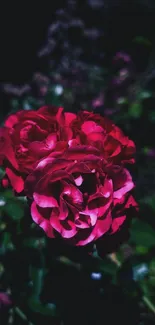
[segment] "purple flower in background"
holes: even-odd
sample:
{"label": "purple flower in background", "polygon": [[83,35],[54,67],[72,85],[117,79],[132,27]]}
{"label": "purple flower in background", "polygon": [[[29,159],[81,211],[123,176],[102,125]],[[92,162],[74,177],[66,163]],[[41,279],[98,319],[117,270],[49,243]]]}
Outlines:
{"label": "purple flower in background", "polygon": [[102,94],[100,94],[100,96],[92,101],[92,104],[93,108],[96,108],[101,106],[104,105],[104,95]]}
{"label": "purple flower in background", "polygon": [[0,292],[0,309],[5,308],[3,307],[8,308],[12,305],[12,302],[8,294],[4,292]]}
{"label": "purple flower in background", "polygon": [[88,0],[88,5],[92,7],[94,9],[99,9],[103,7],[104,5],[104,1],[102,0]]}
{"label": "purple flower in background", "polygon": [[154,159],[155,155],[155,149],[153,148],[146,148],[145,150],[144,148],[144,153],[149,157],[153,157]]}
{"label": "purple flower in background", "polygon": [[131,57],[127,54],[123,52],[117,52],[113,60],[114,62],[121,59],[122,60],[126,63],[130,63],[131,61]]}

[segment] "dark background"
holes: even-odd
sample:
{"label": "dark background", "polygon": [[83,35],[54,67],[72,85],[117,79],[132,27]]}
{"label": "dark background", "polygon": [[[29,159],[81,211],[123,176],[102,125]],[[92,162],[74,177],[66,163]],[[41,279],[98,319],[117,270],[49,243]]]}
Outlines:
{"label": "dark background", "polygon": [[[46,38],[47,28],[52,22],[56,9],[65,7],[66,3],[62,1],[53,1],[45,4],[41,2],[32,6],[23,4],[18,6],[11,6],[7,3],[3,4],[1,11],[2,18],[1,23],[1,56],[0,69],[2,82],[11,82],[17,84],[22,84],[29,81],[32,77],[33,72],[39,69],[44,69],[44,64],[37,57],[37,52],[44,43]],[[109,59],[114,52],[121,49],[126,50],[131,53],[136,62],[136,69],[143,70],[147,63],[148,55],[148,51],[142,51],[142,56],[133,49],[132,39],[136,35],[142,35],[147,37],[150,41],[154,41],[155,19],[155,10],[149,2],[141,4],[137,1],[108,1],[104,13],[99,10],[89,7],[81,1],[79,3],[79,11],[80,15],[84,20],[88,26],[95,26],[103,28],[104,34],[103,44],[100,45],[106,53],[107,64],[109,63]]]}

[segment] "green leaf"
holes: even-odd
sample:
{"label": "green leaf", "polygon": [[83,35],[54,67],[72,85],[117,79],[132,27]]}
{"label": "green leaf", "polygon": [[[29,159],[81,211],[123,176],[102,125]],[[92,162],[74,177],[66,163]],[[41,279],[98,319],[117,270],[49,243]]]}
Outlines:
{"label": "green leaf", "polygon": [[142,36],[138,36],[134,38],[133,41],[134,42],[140,44],[142,44],[146,46],[151,46],[151,44],[150,40]]}
{"label": "green leaf", "polygon": [[32,248],[36,248],[45,247],[46,243],[46,242],[45,238],[29,237],[31,238],[25,238],[23,241],[23,245],[26,247]]}
{"label": "green leaf", "polygon": [[135,249],[137,254],[140,255],[144,255],[148,253],[148,248],[144,246],[138,245],[137,245]]}
{"label": "green leaf", "polygon": [[17,99],[13,99],[11,102],[11,107],[12,105],[13,109],[16,109],[17,110],[19,106],[19,101]]}
{"label": "green leaf", "polygon": [[3,179],[3,178],[5,174],[5,170],[2,168],[0,168],[0,180]]}
{"label": "green leaf", "polygon": [[8,200],[6,205],[4,206],[4,210],[6,214],[14,220],[19,220],[23,218],[24,214],[24,208],[23,204],[22,204],[17,200]]}
{"label": "green leaf", "polygon": [[33,237],[29,238],[27,238],[23,240],[23,245],[26,247],[33,248],[37,248],[37,238]]}
{"label": "green leaf", "polygon": [[148,205],[149,205],[149,207],[153,208],[151,209],[155,211],[155,195],[151,195],[153,196],[150,196],[143,198],[142,203],[144,203]]}
{"label": "green leaf", "polygon": [[41,292],[43,284],[44,270],[42,268],[38,268],[31,266],[30,267],[30,275],[33,285],[32,292],[32,296],[36,298],[37,299],[39,299],[39,296]]}
{"label": "green leaf", "polygon": [[138,96],[138,99],[146,99],[151,97],[152,95],[152,93],[148,91],[141,91]]}
{"label": "green leaf", "polygon": [[134,221],[131,228],[131,232],[130,241],[139,246],[144,246],[144,244],[146,248],[150,248],[154,246],[155,246],[155,230],[148,224],[138,219]]}
{"label": "green leaf", "polygon": [[153,122],[155,121],[155,111],[151,111],[150,113],[149,111],[149,119],[152,123]]}
{"label": "green leaf", "polygon": [[53,304],[52,303],[44,305],[37,299],[35,297],[31,297],[28,302],[29,306],[33,311],[41,314],[47,316],[55,316],[57,315],[56,306]]}
{"label": "green leaf", "polygon": [[140,102],[134,102],[129,108],[129,112],[128,110],[129,116],[130,116],[134,118],[139,118],[141,116],[142,112],[142,106]]}
{"label": "green leaf", "polygon": [[49,304],[43,305],[40,301],[40,296],[43,285],[44,275],[44,268],[38,268],[31,266],[30,267],[30,276],[33,284],[32,293],[32,294],[28,301],[29,307],[35,312],[43,314],[41,315],[51,316],[55,316],[56,314],[56,306],[53,304]]}
{"label": "green leaf", "polygon": [[4,197],[7,199],[16,199],[14,195],[12,190],[7,190],[3,192]]}

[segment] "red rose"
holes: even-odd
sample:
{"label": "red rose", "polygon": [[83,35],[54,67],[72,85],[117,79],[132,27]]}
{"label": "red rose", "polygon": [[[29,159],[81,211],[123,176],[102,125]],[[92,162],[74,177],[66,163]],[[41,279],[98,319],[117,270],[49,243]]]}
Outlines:
{"label": "red rose", "polygon": [[72,137],[72,132],[68,125],[74,117],[74,114],[63,112],[63,108],[57,108],[49,106],[45,106],[36,111],[20,111],[8,117],[5,123],[5,127],[0,129],[0,163],[4,165],[7,176],[13,188],[19,193],[23,191],[25,178],[33,169],[35,164],[43,157],[48,155],[54,150],[60,151],[64,150],[67,145],[68,147],[68,142]]}
{"label": "red rose", "polygon": [[119,127],[112,123],[108,118],[102,117],[98,114],[91,113],[91,112],[84,111],[78,113],[77,118],[74,118],[71,124],[72,129],[73,133],[73,139],[69,143],[70,146],[74,146],[80,144],[84,144],[94,146],[101,151],[103,156],[111,162],[116,163],[114,164],[134,163],[135,145],[133,141],[123,134]]}
{"label": "red rose", "polygon": [[105,234],[111,229],[111,232],[115,232],[124,221],[124,214],[119,215],[121,219],[117,218],[118,226],[114,220],[113,211],[117,201],[122,199],[134,186],[130,173],[124,167],[109,165],[101,155],[99,150],[90,146],[79,146],[81,145],[64,150],[63,154],[54,152],[40,161],[33,172],[26,178],[25,189],[27,195],[32,201],[31,210],[31,214],[34,221],[46,232],[47,236],[53,238],[59,236],[64,238],[71,243],[78,246],[82,246],[90,243],[96,240]]}
{"label": "red rose", "polygon": [[115,198],[112,212],[113,220],[111,226],[111,227],[106,235],[98,240],[96,243],[96,247],[99,254],[102,258],[105,254],[117,251],[121,244],[129,239],[129,228],[132,218],[136,216],[138,211],[138,205],[134,198],[133,197],[130,192],[124,195],[121,199],[116,199]]}

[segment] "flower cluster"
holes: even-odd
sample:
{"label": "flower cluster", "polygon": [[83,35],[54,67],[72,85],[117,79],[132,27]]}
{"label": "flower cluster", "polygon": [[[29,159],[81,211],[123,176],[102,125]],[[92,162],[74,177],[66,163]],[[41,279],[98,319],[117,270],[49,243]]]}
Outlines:
{"label": "flower cluster", "polygon": [[17,194],[24,193],[29,199],[31,203],[31,214],[34,221],[44,230],[48,237],[55,238],[63,238],[68,242],[77,246],[83,246],[101,239],[106,235],[112,235],[118,232],[129,216],[131,209],[137,211],[137,204],[132,195],[134,184],[131,175],[124,165],[134,163],[135,145],[120,129],[109,120],[91,112],[81,111],[76,114],[65,112],[62,107],[45,106],[36,111],[20,111],[8,117],[4,127],[0,129],[0,162],[5,169],[6,175],[2,182],[3,186],[11,186]]}

